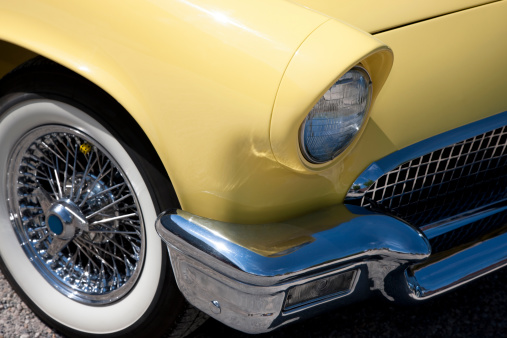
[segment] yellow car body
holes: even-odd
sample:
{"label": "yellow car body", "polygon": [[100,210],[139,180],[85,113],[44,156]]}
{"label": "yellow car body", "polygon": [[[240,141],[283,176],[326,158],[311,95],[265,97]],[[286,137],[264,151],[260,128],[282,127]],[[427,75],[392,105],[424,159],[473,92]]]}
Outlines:
{"label": "yellow car body", "polygon": [[[222,221],[253,224],[282,220],[343,201],[346,192],[361,171],[378,158],[433,135],[503,111],[506,105],[504,97],[506,69],[498,66],[507,47],[501,42],[507,28],[502,22],[505,4],[501,1],[391,30],[391,26],[403,25],[404,11],[390,19],[383,16],[378,26],[361,23],[360,11],[356,11],[358,29],[352,29],[345,23],[290,3],[276,2],[238,4],[234,3],[169,2],[161,1],[148,3],[66,4],[50,2],[15,2],[2,4],[0,35],[2,40],[47,57],[88,78],[116,98],[132,115],[147,134],[161,158],[174,185],[183,209],[200,216]],[[393,71],[372,110],[364,135],[349,151],[326,168],[313,168],[298,157],[298,143],[294,136],[309,109],[333,80],[375,51],[389,46],[396,60]],[[283,94],[283,76],[295,52],[314,39],[332,39],[337,35],[336,44],[321,45],[312,52],[324,59],[298,67],[294,81],[304,82],[311,89],[299,88],[304,96],[288,87]],[[433,4],[436,11],[426,14],[437,16],[448,11],[480,4],[488,1],[470,1],[468,6],[457,1],[454,6]],[[364,35],[364,43],[358,43],[353,39],[364,34],[360,29],[380,32],[372,36]],[[459,119],[449,113],[449,105],[459,113]],[[332,14],[340,13],[341,5],[337,5]],[[117,6],[124,8],[115,16]],[[419,13],[415,4],[411,12]],[[419,7],[432,8],[429,3]]]}
{"label": "yellow car body", "polygon": [[[84,77],[113,97],[134,119],[147,136],[171,180],[186,219],[199,218],[204,227],[225,235],[232,242],[266,257],[297,247],[316,232],[331,227],[293,226],[272,226],[328,208],[341,208],[347,194],[359,175],[373,163],[397,151],[440,134],[507,111],[507,43],[507,1],[393,1],[388,4],[373,0],[351,1],[264,0],[246,1],[222,0],[85,1],[79,2],[21,0],[0,2],[0,78],[36,54],[49,59]],[[311,164],[302,155],[298,138],[301,126],[309,111],[334,82],[358,63],[370,73],[373,84],[373,101],[365,123],[357,136],[342,154],[324,164]],[[238,327],[251,332],[263,332],[251,326]],[[272,231],[274,245],[266,236]],[[203,310],[219,318],[212,310]]]}

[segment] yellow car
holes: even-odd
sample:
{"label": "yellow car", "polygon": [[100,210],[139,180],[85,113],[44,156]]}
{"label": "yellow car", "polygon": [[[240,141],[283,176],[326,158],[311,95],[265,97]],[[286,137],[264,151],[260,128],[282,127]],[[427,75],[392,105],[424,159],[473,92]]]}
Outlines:
{"label": "yellow car", "polygon": [[394,302],[417,302],[433,297],[507,264],[507,42],[507,0],[342,1],[338,0],[199,0],[103,1],[1,0],[0,9],[0,264],[4,274],[27,304],[51,326],[68,336],[186,335],[208,316],[247,333],[263,333],[377,293]]}

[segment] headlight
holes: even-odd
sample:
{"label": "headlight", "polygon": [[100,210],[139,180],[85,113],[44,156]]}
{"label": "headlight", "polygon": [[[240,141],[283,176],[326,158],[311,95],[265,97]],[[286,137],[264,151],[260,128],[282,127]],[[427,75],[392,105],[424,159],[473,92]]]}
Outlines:
{"label": "headlight", "polygon": [[366,70],[360,67],[354,67],[339,79],[324,95],[312,109],[302,124],[300,131],[300,144],[303,155],[311,163],[323,163],[331,160],[337,156],[344,150],[361,128],[367,113],[371,99],[371,80]]}

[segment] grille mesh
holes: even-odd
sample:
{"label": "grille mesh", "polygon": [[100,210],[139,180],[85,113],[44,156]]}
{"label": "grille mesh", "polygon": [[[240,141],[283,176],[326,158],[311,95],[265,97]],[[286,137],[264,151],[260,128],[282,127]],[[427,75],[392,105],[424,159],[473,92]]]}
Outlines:
{"label": "grille mesh", "polygon": [[398,217],[413,225],[420,227],[435,222],[493,203],[507,199],[507,125],[435,151],[405,163],[382,176],[367,190],[360,201],[360,205],[375,210],[380,210]]}

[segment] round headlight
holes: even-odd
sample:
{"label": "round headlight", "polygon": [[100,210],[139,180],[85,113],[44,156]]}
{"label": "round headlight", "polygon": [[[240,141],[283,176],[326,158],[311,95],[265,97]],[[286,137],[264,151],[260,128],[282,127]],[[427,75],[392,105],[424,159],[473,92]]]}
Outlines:
{"label": "round headlight", "polygon": [[328,162],[337,156],[344,150],[361,128],[369,108],[371,97],[371,81],[368,72],[360,67],[354,67],[339,79],[324,95],[312,109],[302,124],[300,131],[300,144],[303,155],[309,162],[316,163]]}

